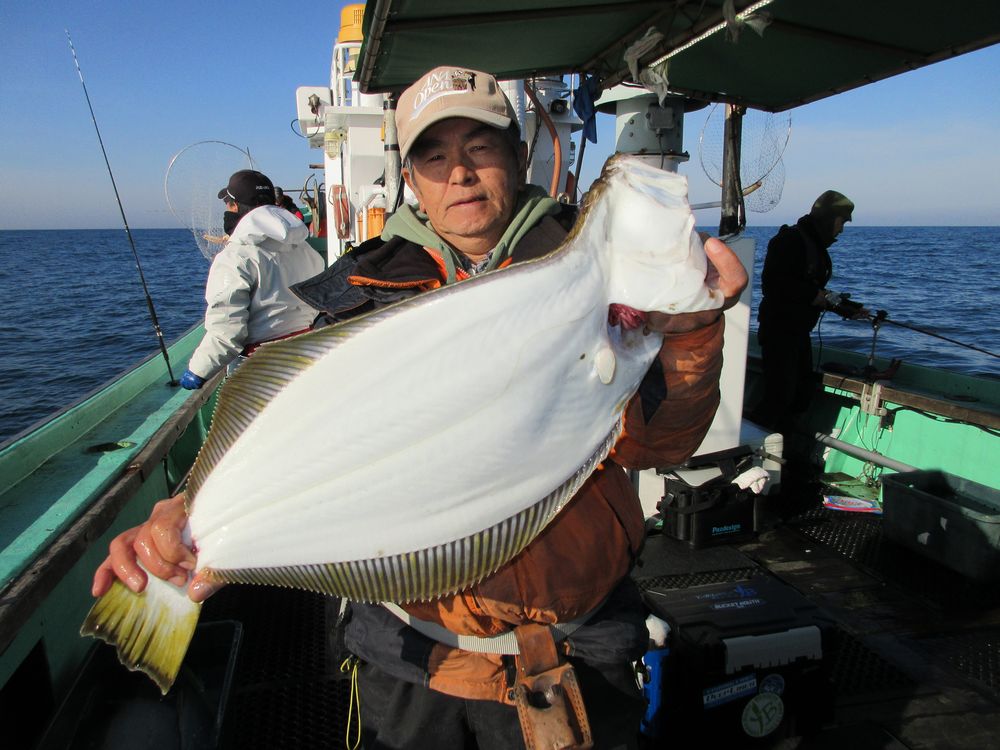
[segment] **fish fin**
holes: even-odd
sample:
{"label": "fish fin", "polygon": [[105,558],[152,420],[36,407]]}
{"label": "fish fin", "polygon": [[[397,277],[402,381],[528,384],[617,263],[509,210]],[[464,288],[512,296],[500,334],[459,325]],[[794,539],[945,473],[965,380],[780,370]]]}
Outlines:
{"label": "fish fin", "polygon": [[425,601],[452,594],[476,584],[510,561],[535,539],[605,459],[619,438],[623,420],[619,420],[586,462],[554,491],[519,513],[484,530],[457,540],[417,551],[370,559],[331,563],[262,568],[220,569],[202,569],[201,574],[209,580],[221,583],[269,585],[301,589],[362,602],[405,602]]}
{"label": "fish fin", "polygon": [[595,369],[600,380],[603,384],[607,385],[612,382],[616,368],[616,358],[613,350],[609,347],[606,347],[597,352],[595,359]]}
{"label": "fish fin", "polygon": [[163,694],[167,693],[176,678],[198,621],[201,605],[190,600],[184,588],[180,588],[151,575],[145,590],[138,595],[116,580],[110,590],[94,603],[81,628],[80,635],[96,637],[115,647],[121,663],[132,671],[142,671],[155,682]]}
{"label": "fish fin", "polygon": [[225,381],[220,391],[212,418],[212,426],[192,468],[186,490],[189,508],[207,476],[265,406],[292,381],[330,351],[365,327],[374,323],[370,316],[363,316],[354,320],[263,345]]}

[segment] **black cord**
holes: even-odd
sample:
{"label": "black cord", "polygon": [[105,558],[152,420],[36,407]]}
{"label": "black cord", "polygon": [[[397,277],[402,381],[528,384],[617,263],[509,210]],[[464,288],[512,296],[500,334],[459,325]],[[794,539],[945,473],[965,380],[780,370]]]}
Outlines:
{"label": "black cord", "polygon": [[821,311],[817,324],[817,335],[818,341],[817,360],[814,364],[813,368],[814,372],[818,369],[821,369],[823,345],[821,329],[826,310],[825,309]]}
{"label": "black cord", "polygon": [[905,406],[901,406],[890,409],[886,411],[894,414],[901,411],[908,411],[916,413],[941,423],[965,425],[979,429],[995,437],[1000,437],[1000,431],[982,424],[966,420],[956,419],[935,414],[915,407]]}
{"label": "black cord", "polygon": [[290,123],[290,128],[294,134],[303,139],[307,139],[310,138],[299,130],[294,126],[299,122],[298,118],[293,118]]}

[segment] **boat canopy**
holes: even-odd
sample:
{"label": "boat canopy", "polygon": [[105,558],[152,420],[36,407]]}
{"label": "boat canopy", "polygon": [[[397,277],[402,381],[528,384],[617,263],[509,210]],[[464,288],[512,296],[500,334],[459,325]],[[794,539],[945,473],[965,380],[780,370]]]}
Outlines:
{"label": "boat canopy", "polygon": [[1000,1],[968,0],[952,4],[926,0],[606,0],[373,0],[366,5],[363,23],[364,40],[356,76],[363,92],[399,91],[435,64],[455,64],[488,71],[502,79],[573,73],[596,74],[603,88],[633,80],[625,54],[637,41],[645,40],[638,64],[666,73],[671,92],[707,102],[729,102],[775,113],[1000,42]]}

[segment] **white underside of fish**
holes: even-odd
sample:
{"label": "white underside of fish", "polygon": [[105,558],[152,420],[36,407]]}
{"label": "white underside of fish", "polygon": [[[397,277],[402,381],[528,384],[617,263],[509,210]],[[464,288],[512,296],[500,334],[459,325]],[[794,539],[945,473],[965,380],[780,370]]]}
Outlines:
{"label": "white underside of fish", "polygon": [[[292,386],[277,396],[233,445],[199,490],[190,520],[201,566],[216,568],[324,563],[379,557],[408,552],[469,536],[516,514],[562,485],[605,440],[660,345],[655,338],[609,328],[602,280],[584,254],[571,253],[520,274],[513,273],[397,315],[346,341],[301,374]],[[612,383],[602,383],[595,363],[612,351],[616,365]]]}
{"label": "white underside of fish", "polygon": [[[606,313],[611,302],[675,312],[720,304],[703,286],[706,262],[686,204],[684,179],[630,160],[612,174],[603,199],[584,212],[581,227],[562,248],[546,257],[427,294],[343,326],[261,348],[232,379],[252,389],[281,351],[290,354],[310,345],[325,351],[278,390],[212,466],[192,502],[191,531],[198,547],[199,569],[211,569],[225,581],[224,571],[315,566],[390,558],[469,539],[524,512],[571,483],[578,489],[580,467],[600,461],[611,446],[621,414],[660,346],[659,337],[609,326]],[[452,587],[468,585],[507,561],[498,549],[461,576],[433,574]],[[425,598],[445,593],[426,581],[410,592],[406,581],[361,597]],[[457,567],[458,561],[440,560],[413,564]],[[567,495],[548,504],[548,518],[568,499]],[[465,556],[459,547],[434,554]]]}
{"label": "white underside of fish", "polygon": [[197,547],[198,569],[221,581],[276,583],[367,600],[409,601],[443,595],[468,586],[497,569],[527,545],[572,496],[613,446],[625,407],[661,346],[660,336],[608,326],[609,304],[674,313],[720,307],[722,296],[704,285],[706,261],[686,199],[686,180],[633,159],[613,157],[566,242],[550,255],[427,293],[341,325],[261,347],[223,386],[211,431],[189,481],[190,531]]}

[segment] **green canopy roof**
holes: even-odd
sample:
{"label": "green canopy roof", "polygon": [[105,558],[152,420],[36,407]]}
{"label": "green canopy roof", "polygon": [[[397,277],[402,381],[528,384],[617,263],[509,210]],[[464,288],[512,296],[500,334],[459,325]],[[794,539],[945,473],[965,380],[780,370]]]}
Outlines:
{"label": "green canopy roof", "polygon": [[663,38],[639,58],[645,66],[670,54],[667,70],[671,91],[697,99],[735,103],[770,111],[780,111],[1000,42],[1000,0],[962,0],[954,3],[920,0],[733,0],[732,11],[767,22],[761,34],[746,24],[737,24],[738,36],[718,26],[724,21],[722,0],[662,0],[653,3],[630,0],[372,0],[365,9],[363,28],[365,39],[356,76],[364,92],[399,90],[435,65],[454,64],[492,72],[503,80],[546,74],[591,73],[598,75],[606,87],[632,78],[623,56],[627,48],[654,27]]}

